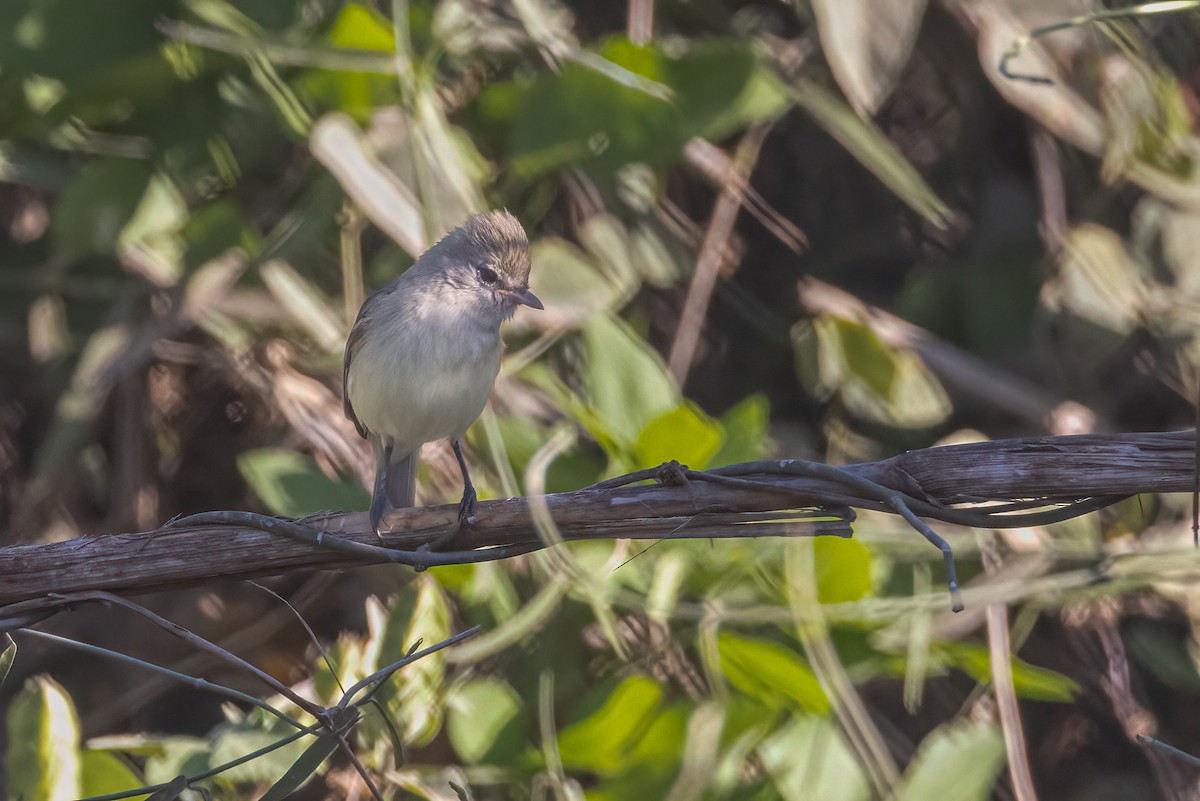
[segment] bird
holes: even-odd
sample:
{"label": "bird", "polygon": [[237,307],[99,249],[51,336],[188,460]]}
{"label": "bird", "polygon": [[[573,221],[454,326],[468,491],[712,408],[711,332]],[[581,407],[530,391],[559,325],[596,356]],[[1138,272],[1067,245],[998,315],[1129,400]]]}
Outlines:
{"label": "bird", "polygon": [[382,542],[381,523],[388,510],[413,507],[420,447],[427,442],[449,438],[462,475],[464,489],[458,512],[459,523],[472,523],[477,497],[462,450],[462,437],[484,409],[499,371],[503,347],[499,329],[521,305],[542,311],[544,305],[528,287],[531,258],[527,234],[518,219],[504,209],[473,215],[421,255],[407,271],[369,296],[363,303],[346,342],[343,377],[344,413],[373,448],[376,472],[369,516],[371,527]]}

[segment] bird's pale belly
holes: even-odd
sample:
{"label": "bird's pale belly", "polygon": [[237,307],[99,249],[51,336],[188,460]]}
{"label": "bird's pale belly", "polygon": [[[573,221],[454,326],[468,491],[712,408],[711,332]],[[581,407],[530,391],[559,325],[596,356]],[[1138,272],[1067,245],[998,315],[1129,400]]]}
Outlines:
{"label": "bird's pale belly", "polygon": [[493,344],[465,348],[466,343],[458,342],[458,347],[440,348],[441,353],[385,351],[380,359],[356,357],[356,365],[387,365],[387,369],[352,371],[347,387],[352,404],[359,419],[366,428],[388,441],[414,448],[425,442],[461,435],[479,415],[487,402],[500,365],[500,344],[498,336]]}

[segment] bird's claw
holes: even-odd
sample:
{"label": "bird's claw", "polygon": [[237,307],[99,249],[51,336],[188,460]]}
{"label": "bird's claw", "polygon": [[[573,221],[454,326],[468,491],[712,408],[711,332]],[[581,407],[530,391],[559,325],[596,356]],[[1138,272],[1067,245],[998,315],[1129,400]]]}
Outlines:
{"label": "bird's claw", "polygon": [[477,501],[477,494],[473,488],[469,487],[464,491],[460,504],[458,514],[458,521],[463,524],[470,525],[474,524],[477,519],[474,514]]}

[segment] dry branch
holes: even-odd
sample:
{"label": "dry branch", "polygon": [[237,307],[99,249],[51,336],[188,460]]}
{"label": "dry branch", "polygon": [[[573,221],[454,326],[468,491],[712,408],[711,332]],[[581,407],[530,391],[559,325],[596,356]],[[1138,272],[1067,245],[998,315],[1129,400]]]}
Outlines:
{"label": "dry branch", "polygon": [[[1083,514],[1133,494],[1148,492],[1191,492],[1194,483],[1195,431],[1180,432],[1025,438],[915,450],[889,459],[842,468],[853,480],[845,482],[803,475],[807,462],[767,461],[730,466],[686,479],[673,470],[673,480],[649,485],[597,487],[546,496],[549,510],[565,540],[629,538],[648,539],[846,534],[846,506],[885,510],[887,505],[855,489],[852,482],[866,479],[903,497],[918,517],[995,528],[1043,523]],[[243,579],[303,570],[340,569],[383,559],[362,559],[242,526],[179,526],[147,532],[90,536],[53,544],[0,548],[0,605],[0,618],[62,605],[56,594],[101,590],[124,593],[169,589],[224,579]],[[541,545],[526,498],[481,502],[476,523],[458,534],[454,550],[495,548],[532,549]],[[393,530],[384,537],[387,547],[411,551],[444,536],[455,522],[456,505],[398,511],[387,521]],[[375,543],[364,513],[323,513],[303,521],[327,534],[361,544]],[[1033,512],[1036,506],[1071,504],[1045,512]],[[963,508],[980,502],[1000,502],[1000,506]]]}

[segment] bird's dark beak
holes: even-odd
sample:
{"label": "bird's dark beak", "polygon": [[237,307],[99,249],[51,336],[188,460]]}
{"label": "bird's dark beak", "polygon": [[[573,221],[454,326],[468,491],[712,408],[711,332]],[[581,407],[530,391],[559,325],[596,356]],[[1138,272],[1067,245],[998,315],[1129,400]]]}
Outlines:
{"label": "bird's dark beak", "polygon": [[520,305],[524,305],[539,310],[544,310],[544,306],[538,297],[528,289],[526,288],[509,290],[505,293],[510,297],[512,301]]}

